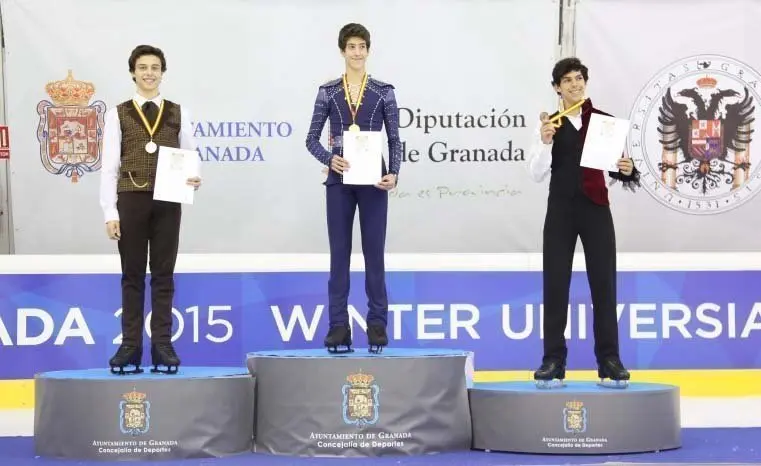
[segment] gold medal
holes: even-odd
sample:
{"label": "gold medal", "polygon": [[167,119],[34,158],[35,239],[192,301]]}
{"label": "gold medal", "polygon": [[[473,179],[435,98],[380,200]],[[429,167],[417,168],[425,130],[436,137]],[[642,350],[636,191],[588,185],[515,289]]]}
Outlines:
{"label": "gold medal", "polygon": [[343,74],[343,84],[344,88],[345,96],[352,118],[352,124],[349,128],[350,131],[359,131],[360,129],[356,122],[356,117],[363,98],[366,87],[368,76],[366,73],[363,78],[363,79],[356,103],[355,105],[352,105],[346,74]]}
{"label": "gold medal", "polygon": [[133,105],[138,113],[151,139],[145,146],[146,151],[151,154],[155,153],[157,149],[157,145],[152,140],[153,136],[155,133],[158,127],[163,115],[164,105],[164,100],[162,99],[156,119],[153,126],[150,125],[145,115],[140,107],[134,99],[133,101]]}

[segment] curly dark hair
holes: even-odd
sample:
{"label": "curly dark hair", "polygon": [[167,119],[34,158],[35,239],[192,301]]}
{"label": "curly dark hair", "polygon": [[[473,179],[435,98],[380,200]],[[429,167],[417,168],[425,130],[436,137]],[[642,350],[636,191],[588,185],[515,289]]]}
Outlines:
{"label": "curly dark hair", "polygon": [[552,71],[552,84],[556,85],[560,85],[562,77],[569,73],[577,71],[581,73],[585,81],[588,81],[588,69],[576,56],[562,59],[556,63]]}

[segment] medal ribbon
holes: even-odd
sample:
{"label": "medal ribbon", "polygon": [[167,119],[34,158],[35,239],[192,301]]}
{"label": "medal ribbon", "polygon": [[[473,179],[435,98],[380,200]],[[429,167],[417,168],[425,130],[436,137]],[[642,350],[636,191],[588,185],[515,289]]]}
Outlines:
{"label": "medal ribbon", "polygon": [[164,107],[164,100],[162,99],[157,116],[156,120],[153,126],[150,125],[145,115],[140,107],[134,99],[133,101],[133,105],[138,113],[142,121],[152,140],[154,133],[155,133],[162,118]]}
{"label": "medal ribbon", "polygon": [[356,117],[363,98],[366,87],[368,76],[367,74],[364,75],[357,101],[354,107],[352,105],[349,91],[347,78],[345,73],[343,76],[343,84],[345,93],[345,97],[352,117],[353,124],[356,124]]}
{"label": "medal ribbon", "polygon": [[563,117],[581,107],[586,100],[587,99],[582,99],[572,106],[559,113],[548,121],[553,124],[553,126],[557,128],[561,126],[562,122],[558,121]]}

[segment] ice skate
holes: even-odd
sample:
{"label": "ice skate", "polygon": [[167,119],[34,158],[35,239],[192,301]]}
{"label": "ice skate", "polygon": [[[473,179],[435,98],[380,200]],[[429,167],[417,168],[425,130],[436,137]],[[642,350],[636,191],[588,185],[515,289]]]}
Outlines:
{"label": "ice skate", "polygon": [[[336,354],[353,352],[351,332],[350,328],[346,326],[335,326],[330,329],[323,343],[330,353]],[[340,349],[343,345],[347,349]]]}
{"label": "ice skate", "polygon": [[[151,354],[153,367],[150,371],[154,373],[176,374],[180,364],[180,360],[175,351],[171,343],[168,342],[164,343],[157,343],[152,345]],[[159,369],[159,366],[166,366],[166,369]]]}
{"label": "ice skate", "polygon": [[544,361],[543,361],[539,369],[534,372],[534,378],[537,388],[544,389],[564,388],[565,370],[565,362],[554,359],[549,359]]}
{"label": "ice skate", "polygon": [[609,388],[627,388],[629,383],[630,373],[627,371],[618,357],[608,358],[598,363],[598,377],[601,379],[598,385]]}
{"label": "ice skate", "polygon": [[[111,372],[118,375],[135,374],[143,373],[143,369],[140,368],[142,355],[142,349],[141,347],[122,344],[118,349],[114,356],[108,361],[111,368]],[[123,370],[127,366],[135,366],[135,370],[127,371]]]}
{"label": "ice skate", "polygon": [[377,354],[382,352],[384,347],[388,345],[388,338],[385,325],[379,324],[369,324],[367,329],[368,345],[368,351]]}

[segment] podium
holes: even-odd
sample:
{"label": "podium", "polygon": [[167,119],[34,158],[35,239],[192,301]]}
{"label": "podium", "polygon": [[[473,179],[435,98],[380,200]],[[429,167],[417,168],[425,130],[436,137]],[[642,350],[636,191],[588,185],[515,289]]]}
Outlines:
{"label": "podium", "polygon": [[680,396],[678,386],[632,382],[627,389],[602,388],[594,382],[566,382],[566,387],[553,389],[537,389],[532,381],[525,382],[477,383],[470,391],[470,404],[473,427],[473,445],[474,449],[522,453],[591,454],[614,454],[648,452],[674,449],[681,446]]}
{"label": "podium", "polygon": [[360,456],[415,455],[470,449],[472,437],[467,392],[472,353],[457,350],[385,348],[382,354],[373,354],[364,349],[355,349],[353,353],[331,354],[324,349],[312,350],[263,351],[249,354],[247,359],[250,372],[257,379],[255,451],[283,455],[306,456]]}
{"label": "podium", "polygon": [[632,382],[627,389],[600,388],[595,382],[567,382],[563,389],[537,389],[533,382],[473,383],[473,352],[459,350],[386,348],[380,355],[357,349],[353,353],[332,354],[323,349],[248,352],[244,368],[181,367],[177,375],[147,373],[119,376],[111,374],[107,368],[40,373],[35,378],[34,445],[37,456],[85,460],[155,460],[222,457],[253,452],[286,456],[373,457],[392,455],[424,455],[453,451],[479,450],[547,454],[620,454],[667,450],[681,447],[680,398],[678,386]]}
{"label": "podium", "polygon": [[250,452],[253,440],[254,398],[253,379],[245,368],[182,367],[173,375],[147,373],[121,376],[111,374],[107,368],[48,372],[35,375],[34,443],[36,455],[44,457],[117,461],[122,460],[151,460],[219,457]]}

